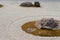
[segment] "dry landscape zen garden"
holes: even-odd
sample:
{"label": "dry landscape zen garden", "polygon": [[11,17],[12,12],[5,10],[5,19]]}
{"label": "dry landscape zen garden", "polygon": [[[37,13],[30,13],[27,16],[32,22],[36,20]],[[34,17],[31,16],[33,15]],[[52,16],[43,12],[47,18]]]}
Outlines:
{"label": "dry landscape zen garden", "polygon": [[[22,30],[29,34],[35,35],[36,36],[40,36],[51,37],[52,35],[52,37],[56,36],[60,36],[60,20],[59,20],[52,18],[42,18],[42,19],[34,21],[28,22],[27,22],[21,26]],[[24,2],[22,3],[18,6],[25,7],[41,7],[40,3],[38,2],[34,2],[34,4],[33,4],[30,2]],[[2,6],[4,5],[0,4],[0,8],[4,7]]]}

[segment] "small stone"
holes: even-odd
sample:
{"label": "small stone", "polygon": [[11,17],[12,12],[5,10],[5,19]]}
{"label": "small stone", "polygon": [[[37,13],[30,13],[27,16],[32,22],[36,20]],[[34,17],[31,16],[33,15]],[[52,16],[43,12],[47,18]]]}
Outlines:
{"label": "small stone", "polygon": [[27,28],[27,32],[32,32],[36,31],[36,28]]}
{"label": "small stone", "polygon": [[39,2],[37,1],[35,2],[34,3],[34,7],[41,7]]}
{"label": "small stone", "polygon": [[2,6],[4,5],[0,4],[0,8],[4,7]]}

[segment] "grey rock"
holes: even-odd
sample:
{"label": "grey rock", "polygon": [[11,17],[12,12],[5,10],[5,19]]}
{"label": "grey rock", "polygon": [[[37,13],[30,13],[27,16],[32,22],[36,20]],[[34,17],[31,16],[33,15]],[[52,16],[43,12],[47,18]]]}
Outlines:
{"label": "grey rock", "polygon": [[39,2],[37,1],[38,2],[34,2],[34,6],[37,7],[41,7]]}
{"label": "grey rock", "polygon": [[27,7],[32,7],[34,5],[30,2],[23,2],[23,4],[22,2],[20,6]]}
{"label": "grey rock", "polygon": [[41,7],[39,1],[36,1],[36,3],[35,1],[33,5],[31,2],[25,2],[21,3],[20,7],[21,6],[26,7]]}
{"label": "grey rock", "polygon": [[2,6],[4,5],[0,4],[0,8],[4,7]]}
{"label": "grey rock", "polygon": [[50,29],[54,29],[58,28],[58,21],[52,18],[47,18],[49,19],[44,18],[43,19],[37,22],[36,21],[36,26],[38,26],[38,28],[45,28]]}

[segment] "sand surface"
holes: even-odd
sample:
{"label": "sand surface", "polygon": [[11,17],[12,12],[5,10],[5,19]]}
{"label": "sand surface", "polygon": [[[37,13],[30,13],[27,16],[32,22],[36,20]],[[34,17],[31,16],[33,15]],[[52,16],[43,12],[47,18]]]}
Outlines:
{"label": "sand surface", "polygon": [[[5,6],[1,8],[0,9],[0,40],[52,40],[50,39],[55,40],[59,40],[60,38],[60,37],[55,38],[57,37],[49,37],[51,38],[47,37],[42,37],[36,36],[38,37],[30,35],[29,35],[23,32],[21,29],[19,24],[23,25],[21,24],[24,23],[26,21],[28,21],[26,20],[22,21],[21,22],[21,18],[23,20],[24,17],[32,16],[43,15],[44,15],[48,17],[50,17],[48,16],[53,17],[59,19],[60,17],[60,2],[41,2],[41,6],[43,7],[39,8],[32,8],[34,7],[28,8],[26,7],[22,8],[24,7],[19,7],[19,6],[21,2],[21,1],[16,2],[18,1],[0,1],[0,4],[3,4]],[[31,18],[27,18],[28,20],[29,22],[30,19]],[[31,19],[35,19],[37,18],[33,18]],[[18,19],[19,21],[20,19],[20,23],[19,23]],[[14,22],[18,21],[17,23]],[[11,27],[11,25],[12,25],[12,26]],[[19,26],[18,27],[18,25],[19,25]],[[44,16],[43,16],[43,17],[44,17]]]}

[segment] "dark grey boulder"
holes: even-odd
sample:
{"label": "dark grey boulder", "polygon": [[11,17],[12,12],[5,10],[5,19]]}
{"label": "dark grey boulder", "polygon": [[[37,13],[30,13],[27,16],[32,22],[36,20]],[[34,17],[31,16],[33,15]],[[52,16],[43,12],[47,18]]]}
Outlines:
{"label": "dark grey boulder", "polygon": [[30,2],[23,2],[23,4],[22,2],[20,6],[27,7],[32,7],[34,5]]}
{"label": "dark grey boulder", "polygon": [[34,6],[37,7],[41,7],[39,2],[34,2]]}
{"label": "dark grey boulder", "polygon": [[0,4],[0,8],[4,7],[2,6],[4,5]]}

